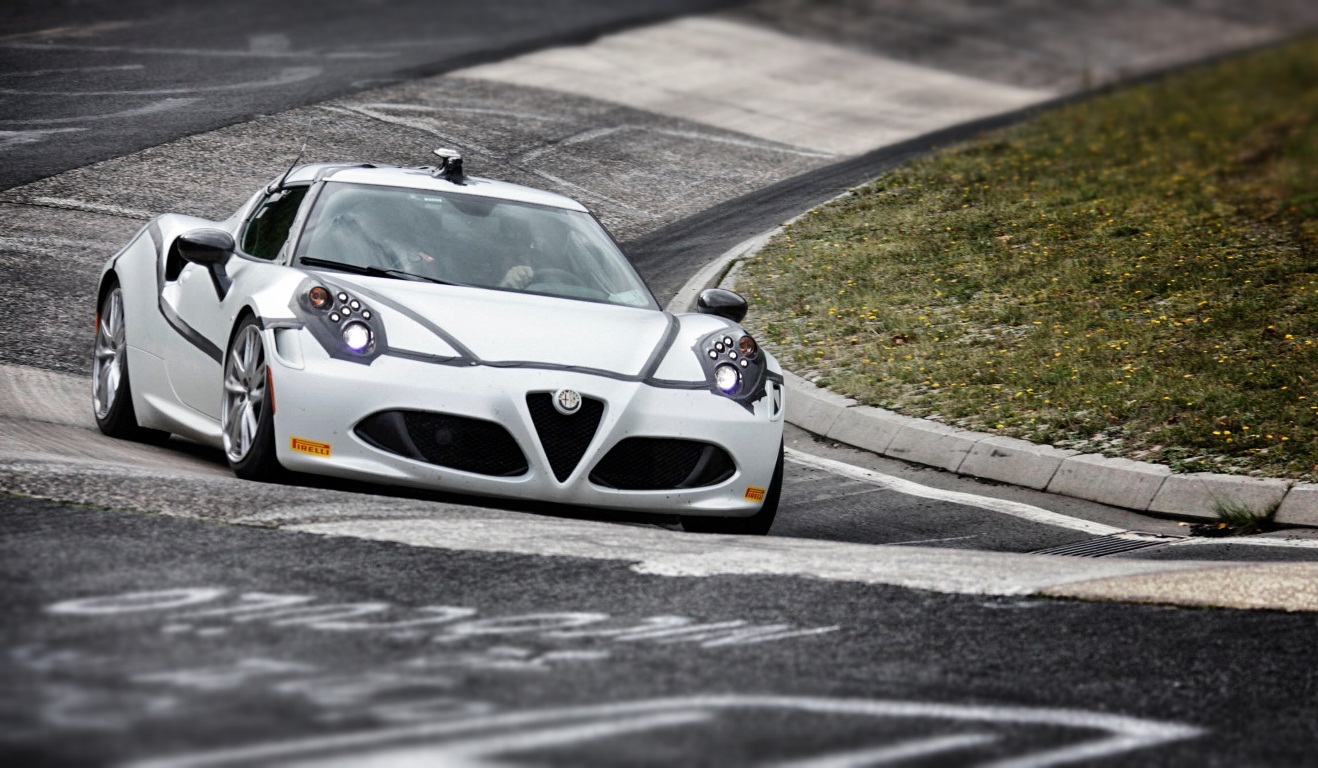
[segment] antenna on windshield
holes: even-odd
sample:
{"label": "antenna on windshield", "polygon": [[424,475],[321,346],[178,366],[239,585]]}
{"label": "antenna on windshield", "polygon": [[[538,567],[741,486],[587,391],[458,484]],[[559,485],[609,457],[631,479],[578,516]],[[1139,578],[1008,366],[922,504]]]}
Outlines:
{"label": "antenna on windshield", "polygon": [[305,139],[296,158],[279,180],[273,185],[269,191],[271,193],[278,191],[283,188],[284,184],[291,173],[301,161],[305,153],[307,146]]}

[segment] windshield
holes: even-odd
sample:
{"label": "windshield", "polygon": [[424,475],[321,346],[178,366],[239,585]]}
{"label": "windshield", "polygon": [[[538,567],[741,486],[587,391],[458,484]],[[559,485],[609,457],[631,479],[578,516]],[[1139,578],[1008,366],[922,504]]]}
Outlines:
{"label": "windshield", "polygon": [[307,266],[330,267],[335,263],[350,271],[384,273],[403,278],[410,275],[439,282],[639,307],[657,308],[651,295],[607,233],[593,217],[583,212],[484,197],[392,187],[327,182],[315,203],[297,249],[297,260],[308,259]]}

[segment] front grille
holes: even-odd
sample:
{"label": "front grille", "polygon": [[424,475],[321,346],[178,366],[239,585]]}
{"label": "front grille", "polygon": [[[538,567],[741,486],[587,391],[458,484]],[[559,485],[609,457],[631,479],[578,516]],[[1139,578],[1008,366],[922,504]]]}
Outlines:
{"label": "front grille", "polygon": [[727,452],[716,445],[682,439],[633,437],[622,440],[597,464],[590,476],[591,483],[620,490],[661,490],[712,486],[724,481],[734,473],[735,465]]}
{"label": "front grille", "polygon": [[591,443],[603,415],[604,403],[598,399],[583,397],[579,410],[571,415],[563,415],[554,407],[551,392],[529,393],[526,400],[538,436],[555,477],[561,482],[565,481],[573,472]]}
{"label": "front grille", "polygon": [[510,433],[498,423],[453,415],[428,412],[395,410],[377,413],[359,423],[355,429],[356,434],[368,443],[383,450],[436,465],[477,474],[497,476],[517,476],[526,473],[529,467],[525,456]]}

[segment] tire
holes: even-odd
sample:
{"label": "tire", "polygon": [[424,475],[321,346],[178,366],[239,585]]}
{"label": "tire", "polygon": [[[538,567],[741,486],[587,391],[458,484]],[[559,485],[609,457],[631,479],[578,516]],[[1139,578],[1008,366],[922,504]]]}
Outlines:
{"label": "tire", "polygon": [[684,531],[692,533],[732,534],[737,535],[767,535],[775,519],[780,497],[783,479],[784,448],[780,445],[775,471],[760,510],[752,516],[739,518],[729,517],[701,517],[689,516],[680,518]]}
{"label": "tire", "polygon": [[221,410],[221,429],[225,454],[232,471],[241,479],[268,482],[279,479],[283,472],[276,455],[276,445],[269,385],[268,363],[262,335],[263,327],[257,318],[248,315],[238,326],[232,337],[225,356]]}
{"label": "tire", "polygon": [[133,404],[127,354],[126,331],[122,291],[117,282],[112,282],[100,303],[94,345],[92,380],[92,395],[93,413],[98,427],[103,434],[114,438],[146,442],[162,442],[168,439],[169,432],[141,427],[138,423]]}

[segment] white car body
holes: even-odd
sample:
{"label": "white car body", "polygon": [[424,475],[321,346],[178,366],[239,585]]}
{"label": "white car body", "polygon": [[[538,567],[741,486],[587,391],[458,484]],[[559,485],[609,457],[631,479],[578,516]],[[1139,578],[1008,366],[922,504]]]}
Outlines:
{"label": "white car body", "polygon": [[[765,351],[758,349],[754,366],[737,359],[747,376],[762,368],[758,391],[737,399],[719,391],[711,379],[714,340],[733,340],[720,355],[730,355],[745,332],[735,321],[713,314],[671,314],[658,308],[648,294],[635,306],[296,266],[298,241],[324,184],[366,185],[489,198],[584,213],[581,204],[555,194],[467,176],[453,179],[427,169],[318,164],[300,167],[258,192],[232,217],[219,223],[170,213],[151,221],[103,270],[98,308],[116,285],[122,293],[125,376],[131,370],[131,406],[137,425],[225,448],[222,408],[226,362],[241,322],[257,318],[270,386],[275,457],[288,470],[424,489],[688,516],[743,518],[758,514],[781,466],[784,395],[780,365]],[[607,456],[626,438],[693,441],[722,449],[731,460],[732,471],[687,477],[695,487],[627,488],[627,461],[668,443],[648,443],[617,460],[609,483],[592,478]],[[218,229],[240,244],[258,214],[283,189],[305,190],[285,244],[272,259],[256,258],[237,249],[214,274],[205,264],[185,261],[174,243],[185,233]],[[337,347],[340,327],[307,306],[308,285],[329,289],[335,318],[353,301],[375,330],[370,355],[356,357]],[[526,459],[524,472],[473,471],[467,462],[499,445],[499,460],[514,463],[505,441],[470,438],[487,428],[463,420],[500,424]],[[533,416],[566,389],[602,413],[592,434],[571,415]],[[435,426],[435,447],[427,454],[413,437]],[[560,427],[575,431],[569,445],[548,434]],[[466,436],[467,445],[450,446],[453,435]],[[637,467],[638,478],[655,468]]]}

